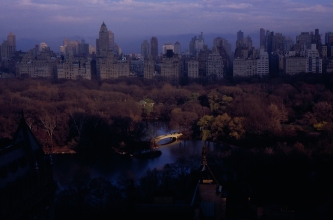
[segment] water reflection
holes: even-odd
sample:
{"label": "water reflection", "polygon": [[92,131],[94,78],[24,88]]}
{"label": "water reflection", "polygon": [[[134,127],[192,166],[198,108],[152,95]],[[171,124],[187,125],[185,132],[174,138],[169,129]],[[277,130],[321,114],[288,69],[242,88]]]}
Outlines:
{"label": "water reflection", "polygon": [[[198,166],[200,165],[200,161],[202,149],[204,142],[199,140],[178,140],[169,144],[164,144],[171,140],[165,139],[159,142],[159,150],[163,153],[160,157],[149,159],[139,159],[123,155],[109,155],[105,154],[95,155],[89,155],[89,157],[85,157],[78,155],[54,155],[54,173],[55,179],[59,182],[60,186],[62,182],[66,183],[74,173],[79,171],[81,169],[86,169],[90,171],[92,177],[102,177],[110,181],[115,183],[120,176],[127,178],[137,179],[141,177],[146,173],[148,169],[162,169],[164,165],[176,162],[178,159],[187,158],[198,158]],[[165,123],[156,122],[154,123],[147,124],[149,133],[146,138],[155,137],[164,134],[175,132],[175,131],[168,128]],[[220,156],[224,150],[222,146],[211,143],[207,145],[207,153],[213,153]]]}
{"label": "water reflection", "polygon": [[[181,141],[179,140],[170,144],[160,146],[159,149],[162,153],[160,157],[149,159],[139,159],[127,156],[119,155],[100,155],[90,156],[89,158],[85,158],[79,155],[55,155],[54,158],[55,179],[61,182],[69,178],[80,169],[86,169],[90,170],[92,177],[102,177],[113,182],[116,182],[120,175],[127,178],[137,179],[144,175],[148,169],[161,169],[168,163],[174,163],[177,159],[186,158],[196,158],[200,161],[202,149],[204,142],[202,141],[195,141],[191,140]],[[219,154],[223,151],[222,146],[213,144],[207,145],[207,153],[215,152],[213,154]]]}

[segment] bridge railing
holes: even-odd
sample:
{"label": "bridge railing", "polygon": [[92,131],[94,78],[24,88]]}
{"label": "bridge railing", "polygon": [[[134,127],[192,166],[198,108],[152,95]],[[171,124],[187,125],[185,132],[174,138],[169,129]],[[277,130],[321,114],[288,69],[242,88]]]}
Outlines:
{"label": "bridge railing", "polygon": [[163,135],[158,136],[152,139],[153,142],[156,142],[158,140],[169,137],[174,137],[179,138],[177,137],[184,135],[180,132],[176,132],[174,133]]}

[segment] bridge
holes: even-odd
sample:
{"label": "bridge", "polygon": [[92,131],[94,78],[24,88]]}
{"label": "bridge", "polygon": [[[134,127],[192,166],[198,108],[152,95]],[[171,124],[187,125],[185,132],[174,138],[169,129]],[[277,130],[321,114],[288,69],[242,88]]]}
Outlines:
{"label": "bridge", "polygon": [[162,135],[156,137],[151,140],[152,143],[156,144],[161,140],[168,138],[170,138],[177,139],[183,135],[181,132],[176,132],[174,133]]}

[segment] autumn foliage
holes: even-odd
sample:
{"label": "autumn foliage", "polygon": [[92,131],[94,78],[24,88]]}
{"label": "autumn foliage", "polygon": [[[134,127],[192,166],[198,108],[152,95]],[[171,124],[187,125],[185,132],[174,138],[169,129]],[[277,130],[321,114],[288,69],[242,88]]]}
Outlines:
{"label": "autumn foliage", "polygon": [[[60,81],[41,79],[20,79],[16,78],[0,80],[0,137],[12,137],[23,111],[28,124],[45,149],[50,149],[66,146],[72,148],[79,148],[88,150],[117,148],[122,144],[128,145],[145,137],[143,121],[148,120],[163,120],[169,122],[171,127],[184,133],[184,138],[198,138],[210,141],[230,141],[234,143],[244,140],[249,137],[268,137],[280,140],[286,140],[319,132],[326,146],[332,149],[332,138],[333,116],[332,110],[333,98],[332,87],[333,77],[325,75],[301,75],[276,79],[235,80],[228,82],[214,82],[203,84],[195,83],[179,86],[175,86],[166,82],[150,81],[138,79],[123,79],[108,81],[89,81],[85,80],[71,81]],[[149,109],[140,105],[140,100],[149,100],[151,104]]]}

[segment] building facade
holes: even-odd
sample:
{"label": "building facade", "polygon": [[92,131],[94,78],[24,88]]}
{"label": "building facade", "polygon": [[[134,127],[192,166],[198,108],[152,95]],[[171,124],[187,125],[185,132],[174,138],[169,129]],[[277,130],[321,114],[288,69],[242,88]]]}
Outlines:
{"label": "building facade", "polygon": [[141,56],[145,59],[147,59],[149,57],[150,53],[150,46],[148,41],[146,40],[145,39],[141,45]]}
{"label": "building facade", "polygon": [[157,60],[158,56],[158,41],[157,37],[152,37],[150,41],[150,52],[154,60]]}
{"label": "building facade", "polygon": [[46,49],[42,51],[39,51],[37,55],[35,57],[33,50],[29,50],[23,57],[21,61],[16,64],[16,76],[22,77],[39,78],[54,78],[56,74],[57,69],[57,62],[56,55],[51,51],[47,49]]}
{"label": "building facade", "polygon": [[298,74],[303,72],[304,74],[307,70],[306,71],[307,62],[307,58],[305,57],[285,57],[284,62],[284,70],[285,74],[292,75]]}
{"label": "building facade", "polygon": [[147,79],[152,79],[154,77],[155,73],[155,62],[152,55],[148,58],[149,59],[144,60],[144,78]]}
{"label": "building facade", "polygon": [[190,59],[189,61],[188,59],[187,66],[187,74],[188,78],[190,78],[194,79],[199,78],[199,64],[198,60],[194,59]]}
{"label": "building facade", "polygon": [[99,38],[96,41],[96,48],[97,56],[106,56],[109,49],[110,48],[109,43],[109,33],[107,27],[104,22],[103,22],[100,28],[99,34]]}
{"label": "building facade", "polygon": [[11,32],[10,32],[7,37],[7,40],[3,42],[0,46],[0,60],[4,59],[5,58],[10,59],[13,55],[16,50],[16,36]]}
{"label": "building facade", "polygon": [[178,83],[182,75],[182,63],[180,58],[174,54],[172,50],[168,50],[164,56],[163,56],[161,64],[161,76],[163,80],[173,83]]}
{"label": "building facade", "polygon": [[63,61],[59,62],[57,65],[57,78],[60,79],[68,79],[73,80],[82,79],[91,80],[91,64],[89,60],[80,60],[76,59],[75,60],[73,56],[69,57]]}
{"label": "building facade", "polygon": [[214,47],[211,54],[208,55],[208,57],[206,67],[206,75],[209,76],[217,76],[217,78],[223,78],[223,63],[221,55],[220,55],[218,50],[217,47]]}

